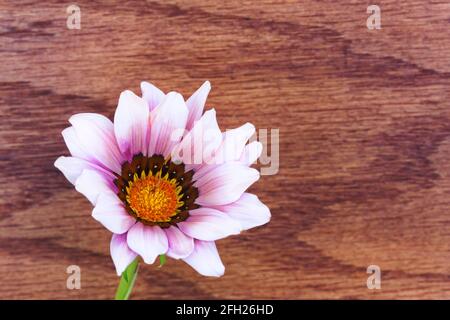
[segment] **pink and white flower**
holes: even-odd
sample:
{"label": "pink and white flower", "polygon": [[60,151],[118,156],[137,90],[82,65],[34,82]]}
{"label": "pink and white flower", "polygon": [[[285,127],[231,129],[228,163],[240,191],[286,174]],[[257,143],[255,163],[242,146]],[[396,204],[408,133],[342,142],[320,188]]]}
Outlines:
{"label": "pink and white flower", "polygon": [[201,274],[207,276],[222,276],[224,269],[214,241],[266,223],[270,220],[270,211],[255,195],[245,192],[247,188],[259,179],[259,172],[249,166],[259,157],[262,147],[258,141],[247,143],[255,130],[254,126],[248,123],[238,128],[222,133],[218,126],[214,109],[203,112],[210,85],[207,81],[186,101],[176,91],[165,94],[150,83],[141,82],[142,98],[129,91],[122,91],[114,117],[114,123],[104,116],[92,113],[76,114],[69,119],[71,126],[63,130],[62,134],[71,156],[60,156],[54,164],[65,176],[94,206],[92,216],[113,233],[110,247],[111,255],[119,276],[138,255],[145,263],[152,264],[158,256],[164,254],[175,259],[182,259]]}

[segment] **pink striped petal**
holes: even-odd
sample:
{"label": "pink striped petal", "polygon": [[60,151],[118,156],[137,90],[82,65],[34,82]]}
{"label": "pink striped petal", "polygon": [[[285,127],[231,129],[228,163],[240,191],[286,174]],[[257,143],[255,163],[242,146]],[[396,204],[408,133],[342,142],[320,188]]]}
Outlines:
{"label": "pink striped petal", "polygon": [[[238,162],[229,162],[215,167],[211,169],[206,166],[195,173],[193,178],[197,181],[193,184],[199,189],[199,196],[196,200],[196,203],[204,206],[217,205],[224,205],[238,200],[244,191],[251,185],[259,179],[259,173],[257,170],[244,165]],[[204,169],[208,173],[203,173]]]}
{"label": "pink striped petal", "polygon": [[130,249],[127,244],[127,234],[117,235],[119,234],[113,234],[110,244],[110,253],[116,269],[117,274],[119,277],[128,266],[138,255]]}
{"label": "pink striped petal", "polygon": [[192,254],[186,258],[182,259],[199,273],[204,276],[220,277],[224,274],[225,268],[221,260],[215,244],[213,241],[203,241],[195,240],[195,248]]}
{"label": "pink striped petal", "polygon": [[205,81],[203,84],[186,102],[187,107],[189,111],[189,114],[186,126],[187,130],[190,130],[194,125],[197,120],[199,120],[202,115],[206,100],[211,89],[210,81]]}
{"label": "pink striped petal", "polygon": [[149,118],[149,109],[145,100],[137,96],[131,91],[128,90],[121,93],[114,118],[114,130],[120,151],[131,159],[133,155],[141,153],[145,155],[147,152],[148,142],[147,137]]}
{"label": "pink striped petal", "polygon": [[108,177],[113,181],[114,177],[112,173],[98,166],[80,158],[60,156],[54,163],[55,167],[59,169],[69,181],[73,184],[75,184],[76,180],[81,174],[84,169],[95,170]]}
{"label": "pink striped petal", "polygon": [[141,82],[141,85],[142,97],[147,103],[149,110],[150,111],[151,111],[157,107],[164,99],[165,95],[161,90],[152,84],[148,82]]}
{"label": "pink striped petal", "polygon": [[75,189],[82,194],[94,205],[96,205],[98,197],[101,193],[110,192],[116,192],[116,187],[113,185],[112,180],[107,179],[105,176],[97,171],[88,169],[84,169],[81,174],[77,179],[75,183]]}
{"label": "pink striped petal", "polygon": [[172,149],[178,144],[184,132],[188,114],[188,111],[182,96],[178,93],[174,92],[170,92],[159,106],[151,112],[151,130],[148,153],[149,156],[156,154],[160,154],[165,157],[171,154]]}
{"label": "pink striped petal", "polygon": [[169,244],[169,249],[167,253],[168,256],[177,259],[184,258],[191,254],[194,249],[194,240],[190,237],[186,235],[176,227],[172,226],[163,230],[165,231]]}
{"label": "pink striped petal", "polygon": [[136,223],[136,219],[127,213],[124,207],[122,202],[117,195],[111,192],[106,192],[99,195],[94,210],[93,208],[92,216],[98,221],[106,228],[110,231],[117,234],[121,234],[126,232]]}
{"label": "pink striped petal", "polygon": [[189,211],[189,215],[188,219],[177,224],[181,231],[191,237],[195,238],[195,239],[211,241],[224,238],[228,236],[237,234],[240,232],[241,228],[240,224],[232,219],[227,215],[215,209],[204,207]]}
{"label": "pink striped petal", "polygon": [[239,222],[242,226],[242,230],[246,230],[255,227],[268,223],[271,217],[270,209],[260,201],[256,195],[248,193],[243,193],[239,200],[230,204],[225,205],[221,206],[215,206],[213,208],[225,213],[233,219]]}
{"label": "pink striped petal", "polygon": [[168,248],[168,240],[166,235],[164,231],[158,226],[148,226],[138,222],[128,231],[127,236],[127,241],[128,245],[133,251],[137,253],[143,258],[144,262],[148,264],[152,264],[158,256],[167,252]]}
{"label": "pink striped petal", "polygon": [[91,157],[95,159],[106,168],[114,172],[120,174],[121,170],[121,165],[124,161],[124,158],[120,151],[115,138],[113,123],[107,118],[101,115],[90,113],[86,113],[82,114],[77,114],[71,117],[69,121],[72,125],[74,129],[82,150]]}

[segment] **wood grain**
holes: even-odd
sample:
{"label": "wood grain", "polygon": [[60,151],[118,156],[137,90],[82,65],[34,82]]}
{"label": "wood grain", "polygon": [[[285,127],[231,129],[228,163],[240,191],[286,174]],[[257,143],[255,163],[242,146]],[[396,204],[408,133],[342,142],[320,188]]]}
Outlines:
{"label": "wood grain", "polygon": [[[150,80],[165,91],[176,90],[187,96],[208,78],[213,87],[207,106],[216,108],[223,130],[250,121],[258,128],[280,128],[280,170],[276,176],[264,176],[251,189],[271,208],[272,219],[269,225],[217,242],[227,273],[220,279],[203,278],[182,262],[170,260],[164,268],[142,267],[133,297],[141,299],[232,298],[269,298],[282,299],[319,298],[419,298],[450,299],[450,6],[448,1],[378,1],[382,16],[382,30],[368,30],[366,25],[368,1],[236,1],[77,1],[82,13],[81,30],[66,29],[66,8],[70,2],[40,1],[0,1],[0,299],[111,299],[118,283],[109,254],[110,233],[90,217],[91,207],[53,166],[54,159],[67,152],[60,133],[73,113],[96,112],[112,117],[120,92],[129,88],[137,93],[140,80]],[[66,266],[78,264],[82,271],[82,290],[66,290]],[[372,264],[381,266],[382,290],[368,290],[366,267]]]}

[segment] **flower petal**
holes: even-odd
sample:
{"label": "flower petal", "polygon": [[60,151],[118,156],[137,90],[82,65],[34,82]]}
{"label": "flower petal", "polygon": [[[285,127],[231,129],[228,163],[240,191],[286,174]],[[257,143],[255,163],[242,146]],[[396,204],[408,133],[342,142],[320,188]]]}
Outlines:
{"label": "flower petal", "polygon": [[170,154],[174,146],[178,144],[184,132],[188,114],[188,111],[182,96],[178,93],[174,92],[170,92],[156,109],[151,112],[151,130],[148,153],[149,157],[155,154],[160,154],[166,157]]}
{"label": "flower petal", "polygon": [[168,239],[169,247],[167,254],[170,257],[177,259],[184,258],[191,254],[194,249],[194,240],[190,237],[186,235],[176,227],[172,226],[164,230]]}
{"label": "flower petal", "polygon": [[73,184],[75,184],[76,179],[80,176],[83,170],[86,169],[96,170],[109,177],[114,180],[112,173],[100,167],[85,160],[79,158],[71,157],[60,156],[54,163],[55,167],[59,169],[63,173],[67,180],[68,180]]}
{"label": "flower petal", "polygon": [[79,140],[73,127],[68,127],[62,131],[62,135],[67,147],[68,147],[69,151],[73,157],[75,157],[89,161],[95,160],[95,159],[85,152],[84,152],[82,148]]}
{"label": "flower petal", "polygon": [[135,95],[132,91],[127,90],[121,93],[114,118],[114,130],[116,139],[121,152],[127,155],[130,160],[133,155],[141,153],[145,155],[147,152],[148,142],[147,138],[149,117],[149,109],[145,100]]}
{"label": "flower petal", "polygon": [[81,174],[77,179],[75,183],[75,189],[82,194],[94,205],[97,203],[97,199],[100,194],[106,192],[115,192],[115,186],[111,183],[113,182],[105,177],[105,176],[94,170],[88,169],[84,169]]}
{"label": "flower petal", "polygon": [[121,165],[124,161],[123,155],[121,154],[114,135],[114,127],[111,121],[107,118],[101,115],[92,113],[86,113],[82,114],[77,114],[71,117],[69,121],[72,125],[74,129],[82,150],[91,157],[95,159],[106,168],[119,174],[121,173]]}
{"label": "flower petal", "polygon": [[255,133],[255,127],[251,123],[247,123],[235,129],[227,130],[223,135],[223,142],[219,149],[217,150],[213,163],[220,164],[231,161],[238,161],[242,154],[245,146],[250,137]]}
{"label": "flower petal", "polygon": [[260,201],[256,195],[248,193],[243,193],[239,200],[230,204],[225,205],[221,206],[214,206],[214,208],[225,213],[233,219],[237,221],[241,224],[243,230],[245,230],[262,225],[269,222],[271,215],[269,208]]}
{"label": "flower petal", "polygon": [[203,116],[197,121],[192,129],[185,135],[180,143],[173,148],[172,153],[172,158],[174,161],[181,160],[186,166],[186,172],[192,169],[196,170],[205,162],[210,159],[212,154],[218,149],[222,142],[222,134],[217,122],[215,109],[212,109],[205,112]]}
{"label": "flower petal", "polygon": [[189,211],[189,215],[188,219],[177,224],[182,232],[196,239],[210,241],[221,239],[231,235],[239,234],[241,228],[240,224],[232,219],[227,215],[217,210],[210,208],[203,207]]}
{"label": "flower petal", "polygon": [[148,226],[138,222],[128,231],[127,236],[127,242],[129,246],[133,251],[137,253],[143,258],[144,262],[151,265],[160,254],[165,254],[168,249],[168,242],[167,237],[164,231],[158,226]]}
{"label": "flower petal", "polygon": [[132,261],[137,257],[137,254],[131,250],[128,246],[127,241],[127,235],[125,234],[120,235],[116,234],[113,234],[110,244],[110,253],[116,269],[117,274],[119,277]]}
{"label": "flower petal", "polygon": [[[257,170],[244,165],[238,162],[230,162],[217,166],[212,169],[208,166],[205,166],[195,173],[193,179],[197,181],[193,184],[199,189],[199,196],[196,200],[196,203],[204,206],[215,205],[224,205],[238,200],[244,191],[251,185],[259,179],[259,173]],[[207,171],[207,173],[201,172],[203,171]]]}
{"label": "flower petal", "polygon": [[157,107],[163,100],[165,96],[165,94],[158,88],[152,84],[148,82],[141,82],[141,85],[142,97],[147,103],[149,110],[150,111],[151,111]]}
{"label": "flower petal", "polygon": [[256,162],[256,161],[260,156],[262,152],[263,146],[261,142],[257,141],[253,141],[245,146],[245,147],[240,158],[240,162],[244,164],[249,166]]}
{"label": "flower petal", "polygon": [[197,120],[199,120],[202,115],[206,100],[209,93],[211,89],[210,81],[205,81],[202,85],[186,102],[187,107],[189,111],[189,114],[186,126],[187,130],[190,130],[194,125]]}
{"label": "flower petal", "polygon": [[185,258],[183,260],[203,276],[208,276],[219,277],[224,274],[225,268],[221,260],[216,247],[215,243],[212,241],[203,241],[195,240],[195,248],[192,254]]}
{"label": "flower petal", "polygon": [[55,161],[54,166],[57,168],[63,173],[67,180],[68,180],[73,184],[75,184],[76,179],[80,176],[83,170],[88,168],[91,169],[93,168],[89,166],[89,162],[85,160],[73,157],[67,157],[61,156]]}
{"label": "flower petal", "polygon": [[106,228],[110,231],[117,234],[121,234],[126,232],[136,223],[136,219],[128,214],[125,209],[121,200],[117,196],[117,195],[111,192],[106,192],[99,195],[94,210],[93,208],[92,216],[98,221]]}

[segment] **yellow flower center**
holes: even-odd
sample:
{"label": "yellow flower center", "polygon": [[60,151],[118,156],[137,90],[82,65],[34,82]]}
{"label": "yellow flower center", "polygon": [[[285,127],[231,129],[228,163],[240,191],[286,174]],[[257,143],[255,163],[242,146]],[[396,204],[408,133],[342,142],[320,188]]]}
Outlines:
{"label": "yellow flower center", "polygon": [[161,178],[161,170],[154,176],[151,172],[147,175],[143,170],[140,176],[135,172],[133,179],[126,188],[126,200],[133,211],[138,218],[150,222],[170,222],[172,217],[179,213],[179,209],[183,204],[181,191],[182,187],[177,185],[177,179],[169,179],[168,174]]}
{"label": "yellow flower center", "polygon": [[193,176],[195,175],[193,170],[186,171],[183,163],[174,163],[170,159],[166,159],[161,155],[154,155],[147,157],[141,154],[137,154],[133,156],[132,160],[122,163],[121,174],[114,179],[114,183],[117,188],[117,194],[120,200],[124,203],[124,207],[128,214],[135,218],[138,222],[152,226],[158,225],[162,228],[168,228],[186,220],[189,216],[189,210],[193,210],[200,207],[195,201],[198,196],[198,190],[194,185]]}

